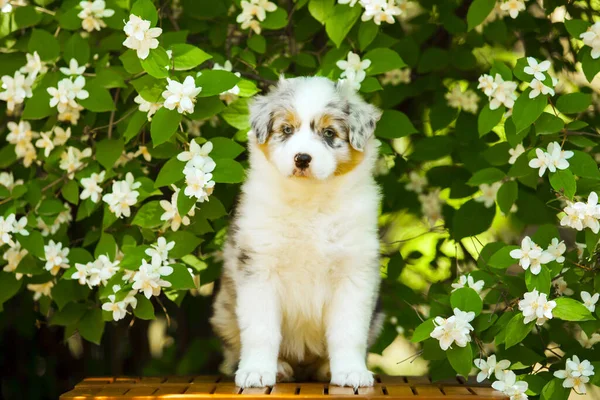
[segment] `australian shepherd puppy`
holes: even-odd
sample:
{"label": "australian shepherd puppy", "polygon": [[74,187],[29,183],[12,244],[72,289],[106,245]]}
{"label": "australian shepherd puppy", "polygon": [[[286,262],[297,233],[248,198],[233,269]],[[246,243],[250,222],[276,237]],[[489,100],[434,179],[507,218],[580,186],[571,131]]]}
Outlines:
{"label": "australian shepherd puppy", "polygon": [[347,83],[335,83],[323,77],[303,77],[281,80],[269,94],[257,97],[250,107],[251,131],[249,135],[250,166],[224,252],[224,269],[211,323],[224,344],[225,359],[221,372],[235,375],[235,383],[241,387],[273,386],[275,382],[296,379],[328,380],[335,385],[356,387],[373,385],[373,376],[365,364],[368,346],[378,333],[383,317],[375,309],[380,282],[377,221],[380,195],[372,174],[378,151],[373,133],[381,111],[366,103]]}

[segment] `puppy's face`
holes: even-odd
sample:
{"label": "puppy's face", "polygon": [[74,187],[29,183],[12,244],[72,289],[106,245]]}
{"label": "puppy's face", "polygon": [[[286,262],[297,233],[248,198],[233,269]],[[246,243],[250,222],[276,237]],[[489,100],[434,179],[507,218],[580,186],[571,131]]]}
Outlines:
{"label": "puppy's face", "polygon": [[376,108],[366,103],[347,86],[334,83],[327,78],[296,78],[280,81],[277,87],[266,96],[259,96],[251,106],[251,123],[258,147],[283,176],[294,178],[325,180],[333,176],[345,174],[355,168],[363,159],[363,151],[368,138],[373,134],[375,123],[381,114]]}

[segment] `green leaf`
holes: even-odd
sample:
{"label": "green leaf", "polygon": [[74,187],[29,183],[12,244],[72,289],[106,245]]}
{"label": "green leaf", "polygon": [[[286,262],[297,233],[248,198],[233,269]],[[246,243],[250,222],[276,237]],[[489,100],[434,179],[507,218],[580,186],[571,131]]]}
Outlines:
{"label": "green leaf", "polygon": [[187,215],[187,214],[192,207],[196,204],[197,200],[195,197],[189,197],[185,194],[183,189],[181,189],[178,195],[177,204],[178,212],[182,215]]}
{"label": "green leaf", "polygon": [[525,338],[531,331],[535,323],[534,320],[527,324],[524,324],[524,317],[522,313],[517,313],[508,323],[506,328],[505,343],[506,349],[507,349],[523,341]]}
{"label": "green leaf", "polygon": [[550,178],[549,179],[552,186],[556,191],[563,194],[568,198],[572,200],[576,192],[577,186],[575,178],[571,170],[567,169],[565,170],[558,170],[555,172],[550,174]]}
{"label": "green leaf", "polygon": [[263,54],[266,52],[266,47],[267,45],[265,37],[260,35],[255,35],[251,37],[250,37],[247,42],[249,48],[258,53]]}
{"label": "green leaf", "polygon": [[478,293],[473,289],[468,287],[464,287],[457,290],[453,291],[450,297],[450,300],[452,308],[457,308],[465,312],[474,312],[476,316],[480,314],[483,308],[483,303]]}
{"label": "green leaf", "polygon": [[50,96],[47,91],[47,87],[56,87],[56,81],[48,86],[43,85],[33,90],[32,97],[26,100],[22,116],[22,119],[31,120],[42,119],[57,113],[56,108],[49,105],[50,100]]}
{"label": "green leaf", "polygon": [[209,202],[203,203],[200,209],[200,214],[206,218],[210,220],[215,220],[224,216],[228,214],[225,208],[218,198],[212,197]]}
{"label": "green leaf", "polygon": [[482,184],[489,184],[500,181],[506,177],[505,173],[499,169],[495,168],[486,168],[476,172],[467,182],[467,185],[474,186],[478,186]]}
{"label": "green leaf", "polygon": [[112,235],[108,233],[102,233],[94,252],[94,256],[97,258],[102,255],[108,256],[110,260],[115,260],[117,249],[117,245],[116,241]]}
{"label": "green leaf", "polygon": [[163,223],[160,218],[164,211],[160,205],[159,201],[152,201],[143,205],[139,210],[135,216],[133,220],[132,224],[140,226],[144,228],[153,228],[157,227]]}
{"label": "green leaf", "polygon": [[582,303],[570,298],[565,297],[561,297],[556,299],[555,298],[556,306],[552,311],[553,317],[563,320],[568,321],[590,321],[595,319],[591,313]]}
{"label": "green leaf", "polygon": [[21,29],[37,25],[42,19],[43,15],[35,10],[35,7],[29,6],[19,6],[14,9],[14,19],[17,27]]}
{"label": "green leaf", "polygon": [[245,172],[243,166],[236,161],[229,159],[220,159],[216,160],[215,159],[216,167],[213,173],[213,180],[217,183],[239,183],[243,181],[245,176]]}
{"label": "green leaf", "polygon": [[65,183],[61,189],[61,193],[64,199],[75,205],[79,204],[79,189],[77,184],[75,180],[70,180]]}
{"label": "green leaf", "polygon": [[473,236],[485,232],[491,225],[495,215],[495,207],[487,208],[481,203],[477,202],[474,200],[470,200],[464,204],[455,212],[452,225],[453,236],[456,241],[469,236]]}
{"label": "green leaf", "polygon": [[430,318],[419,325],[415,330],[412,337],[411,342],[416,343],[421,342],[430,338],[430,333],[435,329],[434,319]]}
{"label": "green leaf", "polygon": [[122,140],[118,139],[105,139],[96,143],[95,153],[97,161],[106,169],[112,169],[114,164],[123,152],[124,148],[124,144]]}
{"label": "green leaf", "polygon": [[69,64],[71,59],[77,60],[79,66],[83,66],[89,61],[90,53],[90,48],[88,40],[84,39],[79,32],[75,32],[65,44],[64,48],[63,57],[64,61]]}
{"label": "green leaf", "polygon": [[569,397],[571,392],[571,388],[565,388],[563,385],[564,380],[562,379],[554,378],[543,387],[541,394],[540,400],[567,400]]}
{"label": "green leaf", "polygon": [[456,372],[464,377],[468,377],[469,373],[471,370],[473,363],[473,357],[471,345],[468,342],[465,347],[461,347],[457,345],[455,345],[446,352],[448,360]]}
{"label": "green leaf", "polygon": [[15,271],[16,273],[25,274],[38,275],[44,273],[44,270],[42,266],[40,261],[36,260],[31,254],[27,254],[19,263]]}
{"label": "green leaf", "polygon": [[[198,97],[196,100],[195,108],[193,113],[189,115],[189,118],[193,120],[197,120],[209,118],[217,114],[226,109],[226,107],[222,101],[220,100],[218,96],[214,96],[210,97]],[[241,85],[246,81],[243,80],[238,83]],[[241,115],[240,118],[244,118]],[[240,90],[242,89],[240,85]],[[246,117],[247,120],[247,114]]]}
{"label": "green leaf", "polygon": [[185,164],[184,162],[180,161],[175,157],[173,157],[163,165],[156,179],[154,186],[156,188],[167,186],[176,182],[184,178],[183,171]]}
{"label": "green leaf", "polygon": [[138,0],[134,2],[131,8],[131,14],[135,15],[145,20],[149,20],[151,25],[152,26],[156,26],[158,19],[158,13],[154,5],[152,0]]}
{"label": "green leaf", "polygon": [[481,111],[478,117],[478,131],[480,137],[486,134],[499,124],[506,109],[502,106],[495,110],[491,110],[488,103]]}
{"label": "green leaf", "polygon": [[[202,241],[200,238],[196,237],[193,233],[186,231],[179,231],[175,232],[170,232],[165,235],[168,242],[174,241],[175,245],[173,249],[169,252],[169,257],[176,258],[181,258],[184,256],[192,253]],[[212,203],[212,199],[211,201],[208,203]]]}
{"label": "green leaf", "polygon": [[206,97],[218,95],[231,89],[240,81],[240,78],[230,72],[222,70],[203,70],[202,75],[196,78],[196,85],[202,87],[202,91],[200,92],[199,97]]}
{"label": "green leaf", "polygon": [[384,110],[381,118],[377,124],[375,132],[376,136],[389,139],[400,138],[418,132],[406,114],[396,110]]}
{"label": "green leaf", "polygon": [[580,50],[577,57],[581,60],[582,68],[587,80],[591,83],[600,70],[600,58],[594,59],[591,56],[591,48],[585,47]]}
{"label": "green leaf", "polygon": [[164,108],[159,109],[153,117],[151,123],[151,135],[154,148],[155,147],[169,140],[176,132],[182,119],[182,115],[176,109],[172,110],[162,107]]}
{"label": "green leaf", "polygon": [[136,270],[142,265],[142,259],[148,258],[145,252],[150,246],[138,246],[127,248],[124,252],[124,256],[120,264],[121,269]]}
{"label": "green leaf", "polygon": [[505,246],[499,250],[494,253],[490,258],[487,264],[493,268],[501,269],[505,269],[513,265],[518,261],[510,256],[511,251],[520,248],[517,246]]}
{"label": "green leaf", "polygon": [[560,96],[556,102],[556,106],[559,111],[565,114],[572,114],[581,113],[587,110],[591,104],[592,100],[592,95],[587,93],[575,92],[576,93],[571,93]]}
{"label": "green leaf", "polygon": [[512,120],[514,123],[517,133],[527,128],[537,120],[542,113],[547,104],[547,97],[543,95],[540,95],[533,99],[528,98],[529,89],[518,97],[513,108]]}
{"label": "green leaf", "polygon": [[361,12],[361,7],[350,7],[347,5],[336,4],[332,12],[328,17],[325,23],[326,31],[330,39],[335,43],[336,47],[339,47],[360,16]]}
{"label": "green leaf", "polygon": [[21,287],[23,280],[17,280],[14,273],[11,273],[0,271],[0,306],[5,302],[11,298],[18,292]]}
{"label": "green leaf", "polygon": [[147,58],[140,61],[142,68],[150,75],[156,78],[166,78],[168,75],[170,61],[165,49],[159,46],[158,48],[150,50],[150,52]]}
{"label": "green leaf", "polygon": [[550,294],[551,282],[551,276],[550,269],[542,264],[540,273],[536,275],[533,274],[529,268],[525,274],[525,279],[528,291],[532,291],[536,289],[541,293]]}
{"label": "green leaf", "polygon": [[410,157],[412,160],[421,161],[427,161],[436,160],[452,153],[454,143],[450,137],[446,136],[435,136],[431,137],[427,137],[417,142],[414,146],[414,150]]}
{"label": "green leaf", "polygon": [[383,89],[379,81],[375,78],[371,76],[372,77],[367,77],[360,85],[360,91],[363,93],[371,93],[377,91],[383,90]]}
{"label": "green leaf", "polygon": [[52,34],[45,30],[39,29],[33,29],[28,45],[28,52],[31,53],[37,52],[42,61],[55,61],[59,57],[60,51],[60,46],[58,41]]}
{"label": "green leaf", "polygon": [[90,111],[97,112],[105,112],[114,110],[115,106],[113,102],[113,99],[109,91],[100,85],[93,81],[91,81],[85,85],[84,89],[89,92],[89,97],[84,100],[78,100],[81,106]]}
{"label": "green leaf", "polygon": [[509,214],[511,209],[513,205],[516,201],[518,197],[518,186],[517,182],[513,181],[506,181],[500,188],[497,193],[496,200],[499,207],[501,211],[505,214]]}
{"label": "green leaf", "polygon": [[139,134],[140,131],[147,121],[146,113],[136,111],[132,116],[129,121],[126,129],[123,135],[126,143]]}
{"label": "green leaf", "polygon": [[227,123],[233,127],[240,130],[246,130],[250,129],[248,105],[247,106],[248,99],[241,98],[231,104],[220,114]]}
{"label": "green leaf", "polygon": [[308,9],[311,15],[318,21],[324,25],[328,18],[333,12],[334,8],[335,0],[309,0]]}
{"label": "green leaf", "polygon": [[52,317],[49,322],[50,325],[66,326],[78,323],[83,316],[87,310],[87,306],[84,304],[71,302],[67,304],[66,303],[65,307],[55,313]]}
{"label": "green leaf", "polygon": [[366,75],[375,75],[387,72],[396,69],[405,68],[406,64],[396,52],[387,48],[377,48],[366,53],[362,58],[363,60],[367,59],[371,61],[371,65],[366,71]]}
{"label": "green leaf", "polygon": [[105,324],[102,317],[102,312],[99,308],[95,308],[87,311],[79,321],[77,325],[77,328],[81,336],[85,339],[91,342],[99,345],[103,334]]}
{"label": "green leaf", "polygon": [[494,8],[496,4],[496,0],[474,0],[469,7],[467,14],[468,31],[473,29],[484,21]]}
{"label": "green leaf", "polygon": [[190,273],[187,269],[183,264],[173,264],[169,265],[173,268],[173,274],[161,278],[171,283],[172,285],[170,289],[176,290],[193,289],[195,288],[195,283],[194,285],[193,279]]}
{"label": "green leaf", "polygon": [[205,61],[213,57],[197,47],[182,43],[172,44],[170,49],[172,52],[172,60],[175,70],[187,70],[192,69],[203,63]]}
{"label": "green leaf", "polygon": [[130,49],[122,53],[122,55],[118,57],[121,61],[126,72],[130,74],[137,74],[143,71],[143,68],[138,57],[136,52]]}
{"label": "green leaf", "polygon": [[571,19],[569,20],[565,19],[564,23],[565,27],[570,35],[574,38],[580,40],[580,35],[586,31],[590,27],[590,23],[586,21],[579,19]]}
{"label": "green leaf", "polygon": [[45,259],[44,244],[44,240],[40,232],[36,230],[30,230],[28,237],[19,235],[18,240],[22,247],[26,250],[31,254],[41,259]]}
{"label": "green leaf", "polygon": [[143,320],[151,320],[155,319],[154,308],[151,301],[142,295],[139,294],[135,296],[137,300],[137,305],[133,312],[136,317]]}
{"label": "green leaf", "polygon": [[554,133],[559,132],[563,129],[565,124],[563,120],[549,113],[544,112],[535,122],[536,135],[545,135]]}
{"label": "green leaf", "polygon": [[261,28],[269,30],[276,30],[281,29],[287,26],[288,22],[288,15],[286,10],[282,7],[278,7],[275,11],[271,12],[267,12],[265,20],[261,22]]}
{"label": "green leaf", "polygon": [[221,137],[210,138],[210,142],[214,145],[213,149],[209,155],[214,159],[225,159],[227,158],[234,159],[245,151],[244,147],[240,145],[236,142],[228,138]]}
{"label": "green leaf", "polygon": [[569,169],[571,170],[573,174],[580,177],[589,178],[593,179],[600,180],[600,172],[596,163],[590,154],[582,151],[575,150],[573,151],[574,155],[568,161],[570,165]]}
{"label": "green leaf", "polygon": [[364,51],[373,41],[377,35],[379,31],[379,26],[372,21],[362,21],[359,27],[358,35],[359,47],[361,51]]}

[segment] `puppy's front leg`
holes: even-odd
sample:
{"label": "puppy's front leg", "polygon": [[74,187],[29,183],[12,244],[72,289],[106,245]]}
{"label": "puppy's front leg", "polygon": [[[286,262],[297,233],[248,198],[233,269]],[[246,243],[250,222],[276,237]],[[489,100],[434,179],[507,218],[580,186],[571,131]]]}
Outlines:
{"label": "puppy's front leg", "polygon": [[277,364],[281,335],[280,327],[281,323],[280,309],[274,286],[270,280],[251,275],[239,283],[236,313],[240,329],[241,343],[241,357],[239,367],[236,373],[235,382],[238,387],[258,387],[273,386],[276,380],[277,370]]}
{"label": "puppy's front leg", "polygon": [[327,337],[330,361],[331,383],[336,385],[357,387],[372,386],[374,381],[373,374],[366,368],[366,360],[368,333],[373,303],[373,279],[365,279],[359,276],[346,276],[339,281],[334,293],[328,316]]}

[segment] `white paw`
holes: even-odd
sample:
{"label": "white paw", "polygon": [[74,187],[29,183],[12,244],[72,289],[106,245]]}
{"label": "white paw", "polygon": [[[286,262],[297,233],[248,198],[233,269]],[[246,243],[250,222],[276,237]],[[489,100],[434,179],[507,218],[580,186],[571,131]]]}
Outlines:
{"label": "white paw", "polygon": [[262,387],[271,386],[275,385],[277,373],[276,371],[266,371],[258,369],[250,368],[245,368],[243,369],[238,369],[235,376],[235,382],[237,386],[242,388],[255,387]]}
{"label": "white paw", "polygon": [[277,367],[277,382],[292,382],[294,379],[294,373],[293,369],[288,362],[282,360],[278,360]]}
{"label": "white paw", "polygon": [[365,369],[363,370],[346,371],[338,372],[332,372],[331,379],[331,384],[341,386],[346,386],[355,388],[362,387],[366,387],[373,386],[374,382],[373,373]]}

